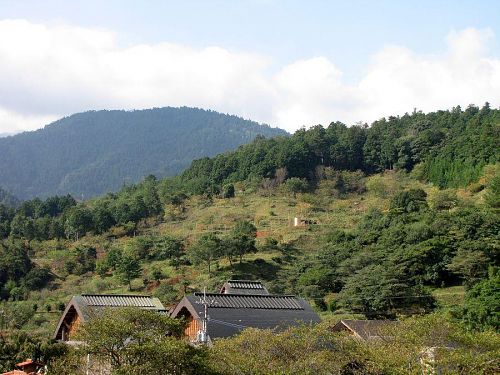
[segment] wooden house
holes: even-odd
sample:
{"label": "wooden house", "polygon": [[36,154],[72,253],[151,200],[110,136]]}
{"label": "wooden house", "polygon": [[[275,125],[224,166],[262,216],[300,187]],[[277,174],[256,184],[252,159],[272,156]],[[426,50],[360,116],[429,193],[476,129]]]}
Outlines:
{"label": "wooden house", "polygon": [[292,295],[271,295],[260,282],[241,280],[230,280],[224,284],[219,293],[195,293],[184,297],[171,312],[171,317],[187,319],[188,323],[185,333],[192,341],[196,341],[198,333],[201,329],[204,316],[204,307],[199,301],[205,296],[210,303],[207,309],[208,314],[208,325],[207,330],[208,340],[233,336],[248,327],[264,329],[273,329],[282,330],[288,327],[303,324],[312,324],[319,323],[320,319],[317,314],[305,300]]}
{"label": "wooden house", "polygon": [[369,341],[390,338],[391,334],[390,333],[391,328],[398,324],[398,321],[382,320],[341,320],[331,328],[333,332],[346,332],[358,339],[365,341]]}
{"label": "wooden house", "polygon": [[114,308],[122,308],[131,307],[161,312],[166,313],[165,308],[158,298],[154,298],[150,296],[140,295],[111,295],[83,294],[82,295],[73,296],[67,305],[59,321],[53,337],[54,339],[69,343],[73,341],[75,333],[79,325],[98,315],[103,309]]}

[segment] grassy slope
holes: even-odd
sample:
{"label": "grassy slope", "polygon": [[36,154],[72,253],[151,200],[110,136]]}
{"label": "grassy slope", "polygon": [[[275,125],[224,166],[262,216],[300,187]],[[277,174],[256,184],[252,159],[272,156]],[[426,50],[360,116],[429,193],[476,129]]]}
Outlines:
{"label": "grassy slope", "polygon": [[[368,192],[361,194],[355,194],[339,199],[333,197],[320,187],[316,194],[303,194],[293,197],[277,192],[269,197],[258,192],[238,192],[234,199],[214,199],[211,203],[194,196],[187,202],[185,212],[175,220],[167,219],[159,224],[144,225],[139,234],[169,234],[184,238],[188,244],[204,233],[217,231],[223,234],[230,229],[237,219],[246,219],[254,222],[258,230],[258,243],[263,244],[266,237],[272,237],[283,243],[293,243],[297,251],[297,258],[322,247],[323,235],[334,228],[352,229],[370,208],[388,209],[390,197],[402,189],[419,187],[425,189],[431,202],[437,189],[429,185],[425,185],[404,174],[387,173],[367,178]],[[112,233],[105,236],[86,236],[77,243],[49,241],[33,245],[36,261],[40,264],[49,265],[60,277],[47,289],[32,293],[27,304],[37,303],[39,309],[35,317],[27,327],[41,333],[51,333],[60,315],[57,311],[46,312],[45,304],[51,304],[54,311],[58,303],[65,303],[76,293],[128,293],[127,287],[111,276],[103,278],[94,274],[87,274],[82,276],[64,275],[63,264],[69,250],[83,243],[95,245],[101,255],[109,245],[128,246],[134,238],[122,236],[118,227]],[[153,266],[159,266],[168,277],[163,283],[168,282],[178,291],[178,298],[183,294],[183,283],[196,290],[206,285],[212,290],[219,282],[234,275],[250,275],[270,282],[278,271],[284,272],[293,265],[281,261],[283,254],[278,251],[262,251],[245,257],[242,265],[236,264],[231,268],[226,259],[219,260],[210,278],[205,267],[184,266],[177,270],[170,266],[167,261],[143,263],[143,277],[133,281],[134,292],[153,293],[154,285],[144,286],[143,279],[148,277]],[[440,306],[456,305],[463,297],[463,287],[454,287],[435,291]],[[294,216],[317,220],[318,225],[298,228],[292,226]],[[481,193],[475,195],[465,190],[461,190],[456,193],[464,202],[474,203],[480,199]],[[332,319],[331,314],[323,314],[325,319]],[[175,301],[163,301],[170,304]]]}

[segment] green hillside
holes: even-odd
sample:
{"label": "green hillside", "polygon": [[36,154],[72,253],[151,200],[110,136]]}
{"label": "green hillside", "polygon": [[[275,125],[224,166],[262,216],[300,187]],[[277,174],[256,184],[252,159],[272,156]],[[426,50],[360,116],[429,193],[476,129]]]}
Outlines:
{"label": "green hillside", "polygon": [[[306,298],[321,315],[326,325],[310,331],[291,331],[280,336],[254,332],[220,343],[203,360],[220,373],[231,373],[232,365],[250,374],[260,353],[255,341],[276,349],[276,355],[297,356],[297,362],[270,358],[268,370],[261,368],[259,373],[287,372],[292,363],[298,363],[294,374],[309,363],[335,361],[341,366],[361,366],[364,371],[340,373],[408,373],[408,362],[428,339],[438,336],[457,343],[456,351],[439,359],[467,374],[494,373],[499,350],[500,230],[500,173],[498,144],[499,111],[484,107],[409,116],[378,121],[370,127],[346,127],[340,123],[299,131],[290,138],[259,139],[232,152],[196,161],[181,176],[159,179],[150,175],[135,185],[80,203],[68,195],[26,201],[14,210],[0,205],[0,273],[2,322],[6,339],[3,351],[5,356],[30,356],[42,341],[47,359],[59,356],[47,341],[65,304],[74,293],[145,293],[157,296],[168,306],[195,289],[215,290],[229,278],[262,280],[272,293],[292,293]],[[342,318],[397,318],[403,322],[395,342],[369,347],[323,336],[326,326]],[[393,145],[405,141],[412,145],[408,154],[385,153]],[[443,132],[437,140],[425,144],[429,132]],[[328,342],[339,350],[319,348],[317,342]],[[464,161],[462,169],[457,167],[457,160]],[[418,365],[409,373],[420,373]],[[417,126],[424,119],[428,125]],[[397,141],[389,142],[392,133]]]}
{"label": "green hillside", "polygon": [[0,139],[0,185],[22,199],[69,193],[79,198],[88,198],[120,189],[123,185],[137,182],[145,176],[153,174],[159,177],[175,175],[188,166],[193,159],[215,155],[251,141],[258,135],[269,137],[287,134],[286,132],[234,116],[193,108],[168,108],[131,111],[92,111],[73,115],[59,120],[39,130]]}

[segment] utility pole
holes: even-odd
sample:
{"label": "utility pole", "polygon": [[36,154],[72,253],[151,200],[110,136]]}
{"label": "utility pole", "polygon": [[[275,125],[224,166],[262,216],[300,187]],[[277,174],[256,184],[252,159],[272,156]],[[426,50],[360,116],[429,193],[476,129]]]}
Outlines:
{"label": "utility pole", "polygon": [[204,309],[204,311],[202,319],[202,326],[200,330],[198,331],[197,336],[197,342],[203,344],[207,344],[208,340],[208,322],[209,318],[208,313],[208,308],[213,305],[215,304],[215,300],[207,300],[206,293],[206,288],[205,286],[203,293],[203,297],[199,299],[196,303],[203,305]]}

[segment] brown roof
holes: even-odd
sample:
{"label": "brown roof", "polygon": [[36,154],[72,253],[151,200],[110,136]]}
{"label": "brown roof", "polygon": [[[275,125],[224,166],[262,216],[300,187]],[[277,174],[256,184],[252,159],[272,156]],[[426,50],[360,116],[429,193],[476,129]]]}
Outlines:
{"label": "brown roof", "polygon": [[32,359],[28,359],[24,361],[16,364],[15,366],[18,367],[25,367],[30,365],[43,366],[43,364],[39,362],[33,361]]}
{"label": "brown roof", "polygon": [[399,322],[388,320],[342,320],[332,327],[332,331],[348,331],[364,341],[374,340],[384,338],[390,336],[388,331],[389,327],[396,325]]}

